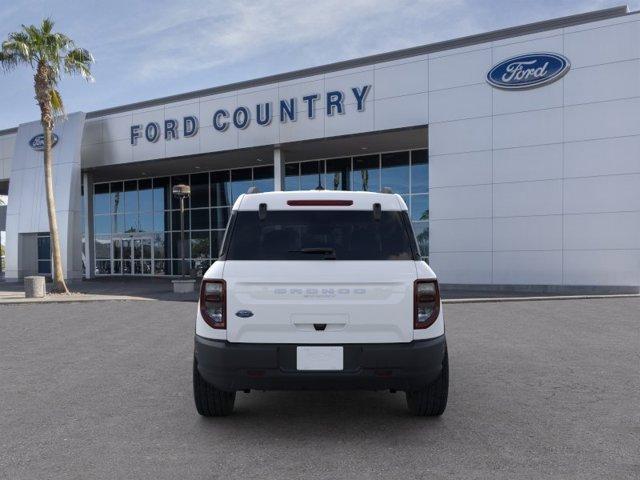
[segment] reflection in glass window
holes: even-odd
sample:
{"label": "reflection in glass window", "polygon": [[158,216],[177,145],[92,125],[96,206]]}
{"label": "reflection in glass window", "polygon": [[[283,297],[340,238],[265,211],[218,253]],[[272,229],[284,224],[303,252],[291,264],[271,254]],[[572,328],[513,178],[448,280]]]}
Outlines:
{"label": "reflection in glass window", "polygon": [[210,252],[209,231],[205,232],[191,232],[191,258],[210,258]]}
{"label": "reflection in glass window", "polygon": [[209,207],[209,177],[208,173],[191,174],[191,208],[205,207]]}
{"label": "reflection in glass window", "polygon": [[423,195],[413,195],[411,198],[411,220],[429,220],[429,197],[428,193]]}
{"label": "reflection in glass window", "polygon": [[227,206],[222,208],[215,208],[211,210],[211,229],[222,229],[226,228],[229,217],[230,210]]}
{"label": "reflection in glass window", "polygon": [[351,174],[351,158],[344,158],[340,159],[326,160],[326,188],[329,190],[351,190],[351,184],[350,180]]}
{"label": "reflection in glass window", "polygon": [[220,249],[222,246],[223,238],[224,234],[224,230],[211,231],[211,250],[213,258],[218,258]]}
{"label": "reflection in glass window", "polygon": [[111,213],[119,213],[124,212],[123,197],[123,182],[111,182],[110,186],[111,190]]}
{"label": "reflection in glass window", "polygon": [[144,232],[154,232],[154,218],[153,214],[149,213],[140,213],[139,218],[139,231]]}
{"label": "reflection in glass window", "polygon": [[111,234],[111,215],[94,215],[94,235]]}
{"label": "reflection in glass window", "polygon": [[300,189],[299,180],[299,163],[291,163],[289,164],[285,164],[285,181],[284,190],[289,191],[294,191]]}
{"label": "reflection in glass window", "polygon": [[252,168],[246,168],[244,169],[237,169],[231,171],[231,176],[232,184],[231,182],[232,194],[232,203],[242,194],[246,193],[252,185]]}
{"label": "reflection in glass window", "polygon": [[191,230],[209,230],[209,209],[192,209],[191,212]]}
{"label": "reflection in glass window", "polygon": [[98,275],[109,274],[111,273],[111,262],[108,260],[102,260],[100,261],[96,261],[96,272],[94,272]]}
{"label": "reflection in glass window", "polygon": [[162,234],[163,233],[158,233],[154,235],[154,259],[160,259],[165,258],[166,251],[168,250],[166,247],[168,241],[168,235]]}
{"label": "reflection in glass window", "polygon": [[266,192],[273,191],[274,187],[274,171],[273,166],[264,166],[264,167],[253,168],[253,183],[255,187],[257,187],[260,192]]}
{"label": "reflection in glass window", "polygon": [[424,193],[428,192],[429,186],[428,150],[417,150],[411,152],[411,189],[412,193]]}
{"label": "reflection in glass window", "polygon": [[229,171],[210,172],[211,190],[211,206],[224,206],[229,205],[231,196],[230,191],[230,175]]}
{"label": "reflection in glass window", "polygon": [[111,255],[110,247],[111,241],[109,237],[101,237],[95,236],[95,258],[100,259],[110,259]]}
{"label": "reflection in glass window", "polygon": [[133,233],[139,231],[138,218],[138,213],[126,213],[124,216],[124,233]]}
{"label": "reflection in glass window", "polygon": [[110,202],[109,185],[110,184],[106,183],[94,185],[94,195],[93,206],[94,214],[106,214],[110,213]]}
{"label": "reflection in glass window", "polygon": [[324,161],[311,161],[309,162],[302,162],[300,165],[300,190],[312,190],[317,188],[319,184],[324,188],[324,176],[325,168]]}
{"label": "reflection in glass window", "polygon": [[169,207],[170,203],[171,195],[169,177],[164,177],[160,178],[153,178],[153,206],[154,211],[161,211],[171,208]]}
{"label": "reflection in glass window", "polygon": [[[181,231],[181,213],[178,209],[172,212],[172,230],[177,231]],[[184,227],[185,231],[190,230],[190,217],[189,210],[185,210],[184,215]]]}
{"label": "reflection in glass window", "polygon": [[115,215],[111,215],[112,225],[112,232],[115,233],[124,233],[124,225],[125,221],[124,218],[124,214],[119,214]]}
{"label": "reflection in glass window", "polygon": [[139,204],[139,212],[149,212],[153,211],[153,196],[152,183],[151,179],[145,179],[143,180],[139,180],[138,185],[139,190],[138,194]]}
{"label": "reflection in glass window", "polygon": [[369,156],[353,157],[353,190],[358,191],[369,191],[376,192],[380,191],[379,155],[367,155]]}
{"label": "reflection in glass window", "polygon": [[138,198],[137,183],[136,179],[131,181],[124,181],[124,204],[125,212],[138,212]]}
{"label": "reflection in glass window", "polygon": [[429,253],[429,222],[414,222],[412,223],[420,251],[421,257],[427,257]]}
{"label": "reflection in glass window", "polygon": [[409,152],[399,152],[395,153],[381,154],[381,188],[387,187],[391,188],[394,193],[409,193]]}
{"label": "reflection in glass window", "polygon": [[154,229],[153,231],[157,232],[161,232],[169,229],[169,224],[170,220],[168,212],[157,212],[153,214],[153,221]]}

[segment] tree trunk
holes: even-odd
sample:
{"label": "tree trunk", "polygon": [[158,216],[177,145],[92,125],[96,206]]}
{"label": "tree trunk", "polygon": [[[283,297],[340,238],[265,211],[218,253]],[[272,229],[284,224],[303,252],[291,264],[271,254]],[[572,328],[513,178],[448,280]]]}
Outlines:
{"label": "tree trunk", "polygon": [[50,84],[46,67],[40,65],[37,70],[35,77],[36,98],[41,110],[41,123],[43,128],[44,138],[44,163],[45,183],[52,255],[52,269],[53,281],[52,292],[59,293],[69,293],[64,278],[62,266],[60,244],[53,186],[52,169],[52,151],[53,111],[51,103],[50,90]]}
{"label": "tree trunk", "polygon": [[52,158],[51,147],[52,127],[43,124],[45,140],[44,161],[45,182],[47,203],[52,252],[52,266],[53,282],[52,291],[56,293],[69,293],[64,278],[62,266],[60,244],[54,195],[52,173]]}

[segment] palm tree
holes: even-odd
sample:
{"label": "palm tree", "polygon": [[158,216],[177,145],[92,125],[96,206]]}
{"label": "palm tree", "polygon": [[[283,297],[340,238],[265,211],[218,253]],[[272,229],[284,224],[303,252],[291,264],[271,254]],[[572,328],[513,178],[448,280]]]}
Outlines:
{"label": "palm tree", "polygon": [[40,109],[44,138],[44,166],[47,203],[52,249],[53,271],[53,292],[68,293],[62,270],[60,247],[52,179],[52,134],[54,122],[57,116],[65,114],[61,97],[57,87],[63,73],[70,75],[80,75],[88,81],[92,80],[90,68],[94,60],[90,52],[82,48],[78,48],[72,40],[64,34],[53,32],[54,21],[49,18],[43,20],[39,27],[34,25],[28,26],[22,25],[22,30],[8,34],[7,40],[2,43],[0,51],[0,63],[6,72],[22,65],[30,66],[34,73],[35,98]]}

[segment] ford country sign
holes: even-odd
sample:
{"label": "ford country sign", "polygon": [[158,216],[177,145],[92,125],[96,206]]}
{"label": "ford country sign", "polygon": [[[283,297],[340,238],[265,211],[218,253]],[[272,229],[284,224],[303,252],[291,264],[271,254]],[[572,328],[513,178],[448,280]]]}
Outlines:
{"label": "ford country sign", "polygon": [[570,67],[570,63],[568,59],[560,54],[552,53],[533,53],[518,56],[507,59],[494,66],[487,74],[487,79],[488,83],[497,88],[511,90],[534,88],[548,84],[560,78],[567,73]]}
{"label": "ford country sign", "polygon": [[[31,148],[37,151],[44,151],[45,147],[44,134],[38,134],[31,138],[29,144]],[[52,132],[51,137],[51,145],[52,149],[58,142],[58,136]]]}

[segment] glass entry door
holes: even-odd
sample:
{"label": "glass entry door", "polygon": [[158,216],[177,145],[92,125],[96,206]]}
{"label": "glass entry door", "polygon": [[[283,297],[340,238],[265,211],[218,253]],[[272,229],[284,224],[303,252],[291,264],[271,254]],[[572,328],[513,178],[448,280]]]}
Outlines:
{"label": "glass entry door", "polygon": [[113,272],[114,275],[152,275],[153,271],[153,241],[152,237],[116,237],[112,238]]}

